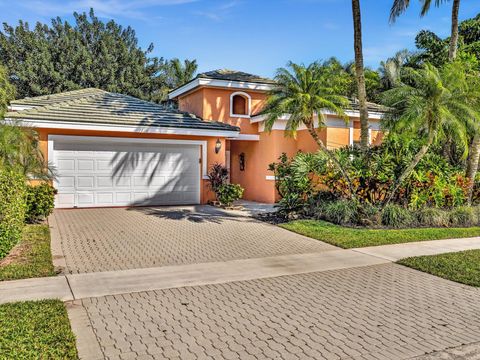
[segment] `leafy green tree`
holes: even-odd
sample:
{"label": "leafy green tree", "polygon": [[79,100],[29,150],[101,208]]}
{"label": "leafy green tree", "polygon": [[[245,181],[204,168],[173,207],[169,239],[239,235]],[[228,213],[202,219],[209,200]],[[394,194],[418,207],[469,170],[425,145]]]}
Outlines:
{"label": "leafy green tree", "polygon": [[404,80],[399,86],[387,91],[383,95],[384,103],[392,109],[385,120],[384,124],[387,129],[395,133],[405,134],[409,136],[417,136],[425,141],[411,162],[396,179],[392,190],[385,204],[389,203],[400,186],[412,172],[438,138],[453,137],[466,149],[468,148],[468,130],[477,126],[479,114],[475,105],[478,92],[468,85],[468,79],[463,66],[457,62],[448,64],[440,70],[429,63],[425,64],[419,69],[413,69],[409,68],[405,75]]}
{"label": "leafy green tree", "polygon": [[[453,0],[452,8],[451,21],[451,35],[449,43],[448,57],[449,61],[453,61],[456,57],[458,45],[459,31],[459,14],[460,0]],[[398,16],[399,16],[408,8],[410,4],[410,0],[394,0],[391,10],[390,15],[390,22],[394,22]],[[429,11],[433,2],[438,7],[442,4],[447,2],[450,0],[420,0],[422,4],[421,13],[422,17],[426,15]]]}
{"label": "leafy green tree", "polygon": [[290,61],[286,68],[278,68],[275,78],[276,86],[268,95],[265,106],[261,113],[265,115],[265,131],[270,131],[277,120],[283,115],[289,114],[285,129],[288,134],[295,135],[300,126],[304,125],[322,152],[324,152],[341,172],[349,184],[351,196],[354,196],[350,179],[341,164],[320,138],[316,128],[326,127],[324,111],[328,110],[347,121],[348,117],[343,109],[348,106],[348,99],[334,92],[334,88],[329,87],[324,81],[324,74],[321,64],[315,62],[307,66],[296,64]]}
{"label": "leafy green tree", "polygon": [[7,109],[9,102],[14,99],[15,93],[15,89],[13,85],[9,82],[8,75],[5,68],[2,66],[0,66],[0,120],[4,114]]}
{"label": "leafy green tree", "polygon": [[75,25],[58,18],[52,19],[51,25],[37,23],[32,30],[28,23],[21,21],[15,26],[4,24],[0,36],[0,61],[6,66],[10,79],[17,89],[17,97],[36,96],[89,87],[95,87],[109,91],[127,94],[144,99],[156,101],[162,100],[168,89],[168,63],[162,58],[150,56],[153,49],[152,44],[145,50],[140,47],[134,30],[130,27],[124,28],[112,20],[105,23],[95,16],[92,8],[89,14],[74,13]]}

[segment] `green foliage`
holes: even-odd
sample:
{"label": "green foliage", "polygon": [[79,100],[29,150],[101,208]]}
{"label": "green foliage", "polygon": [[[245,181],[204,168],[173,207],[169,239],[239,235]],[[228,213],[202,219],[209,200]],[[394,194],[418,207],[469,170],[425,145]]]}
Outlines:
{"label": "green foliage", "polygon": [[54,208],[54,202],[55,190],[50,184],[46,183],[41,184],[36,186],[31,185],[27,186],[26,201],[27,208],[26,213],[26,220],[31,223],[46,219],[52,212]]}
{"label": "green foliage", "polygon": [[15,246],[21,237],[25,219],[25,213],[26,209],[25,196],[26,189],[25,178],[19,173],[9,169],[0,170],[0,259],[6,256],[13,246]]}
{"label": "green foliage", "polygon": [[64,303],[59,300],[43,300],[11,303],[0,305],[0,341],[1,357],[5,359],[21,359],[28,360],[41,359],[74,360],[78,358],[75,342],[75,336],[72,331]]}
{"label": "green foliage", "polygon": [[48,164],[39,146],[39,139],[38,134],[34,129],[22,127],[15,125],[8,125],[0,120],[0,169],[5,168],[14,168],[21,173],[28,179],[52,180],[55,176],[55,169]]}
{"label": "green foliage", "polygon": [[167,76],[168,78],[167,83],[169,88],[173,89],[178,87],[188,82],[193,79],[198,68],[196,60],[191,61],[187,59],[183,63],[177,58],[170,60],[167,64]]}
{"label": "green foliage", "polygon": [[449,226],[449,218],[448,213],[440,209],[436,208],[424,208],[416,211],[417,219],[418,223],[422,226],[433,227],[444,227]]}
{"label": "green foliage", "polygon": [[4,30],[0,34],[0,62],[7,67],[11,82],[17,87],[17,97],[37,96],[82,88],[94,87],[114,92],[122,93],[148,100],[159,101],[165,98],[168,88],[171,75],[169,63],[162,58],[150,57],[154,45],[150,44],[146,50],[140,47],[134,30],[130,27],[124,28],[112,20],[105,23],[96,17],[92,9],[88,15],[84,13],[74,13],[75,25],[58,18],[53,19],[50,26],[38,22],[32,30],[28,23],[21,21],[15,27],[4,23]]}
{"label": "green foliage", "polygon": [[295,134],[298,128],[303,124],[312,129],[315,114],[318,114],[320,126],[325,126],[325,118],[324,111],[328,110],[339,116],[347,121],[348,119],[343,109],[348,106],[348,102],[346,98],[335,92],[336,88],[329,83],[325,81],[324,70],[319,62],[315,62],[307,66],[289,62],[286,68],[278,68],[275,78],[277,85],[269,94],[264,108],[261,113],[266,116],[265,123],[265,130],[270,131],[277,120],[284,114],[291,114],[286,125],[286,131],[291,134]]}
{"label": "green foliage", "polygon": [[52,262],[52,258],[50,246],[50,231],[48,225],[27,225],[24,230],[20,244],[19,242],[20,253],[9,261],[8,263],[0,267],[0,281],[40,277],[52,276],[56,275]]}
{"label": "green foliage", "polygon": [[238,184],[223,184],[219,186],[216,193],[217,199],[222,205],[227,206],[232,206],[233,202],[239,199],[243,196],[244,189]]}
{"label": "green foliage", "polygon": [[333,223],[341,225],[356,224],[358,221],[358,207],[356,202],[347,200],[341,200],[339,201],[334,201],[326,204],[323,208],[323,212],[325,219]]}
{"label": "green foliage", "polygon": [[7,109],[9,102],[15,98],[15,90],[14,86],[10,84],[8,75],[5,67],[0,65],[0,119],[2,119]]}
{"label": "green foliage", "polygon": [[411,212],[403,207],[395,204],[389,204],[382,210],[381,219],[383,225],[388,227],[397,228],[402,228],[411,226],[414,222],[414,218]]}
{"label": "green foliage", "polygon": [[451,226],[472,226],[478,224],[478,217],[476,211],[472,207],[466,206],[461,206],[463,207],[458,207],[451,210],[449,214],[449,218]]}

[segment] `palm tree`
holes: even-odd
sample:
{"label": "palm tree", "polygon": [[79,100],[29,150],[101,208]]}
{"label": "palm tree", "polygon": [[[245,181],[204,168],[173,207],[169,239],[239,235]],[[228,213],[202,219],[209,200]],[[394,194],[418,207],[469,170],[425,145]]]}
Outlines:
{"label": "palm tree", "polygon": [[352,9],[354,29],[354,41],[355,63],[355,73],[357,85],[357,92],[359,104],[360,118],[360,126],[361,130],[360,135],[360,145],[362,149],[367,149],[369,144],[369,128],[368,117],[367,98],[365,80],[363,56],[362,37],[361,11],[359,0],[352,0]]}
{"label": "palm tree", "polygon": [[[458,30],[460,0],[453,0],[452,8],[451,23],[451,33],[449,49],[449,61],[453,61],[456,57],[458,44]],[[390,15],[390,21],[391,23],[395,22],[396,18],[406,11],[406,10],[410,4],[410,0],[394,0],[391,10]],[[422,17],[426,15],[430,9],[433,0],[421,0],[422,4],[421,15]],[[434,0],[435,6],[439,6],[444,3],[448,2],[450,0]]]}
{"label": "palm tree", "polygon": [[385,61],[381,61],[379,71],[381,77],[381,81],[383,88],[387,90],[392,88],[400,82],[402,69],[410,55],[410,53],[407,49],[403,49],[405,50],[398,51],[393,57],[389,58]]}
{"label": "palm tree", "polygon": [[391,192],[384,205],[388,204],[392,199],[405,179],[409,176],[439,136],[459,139],[459,144],[468,149],[468,128],[476,128],[479,116],[472,102],[477,97],[476,93],[469,88],[463,66],[457,63],[450,63],[440,70],[427,63],[419,70],[408,68],[405,75],[406,82],[390,90],[386,91],[383,95],[384,102],[391,110],[386,119],[386,124],[391,124],[391,130],[398,133],[408,133],[423,138],[424,143],[409,165],[403,171],[395,181]]}
{"label": "palm tree", "polygon": [[37,132],[33,129],[23,127],[13,124],[13,125],[0,122],[0,169],[5,168],[12,168],[23,174],[26,179],[35,179],[47,181],[52,180],[55,176],[55,169],[49,165],[39,147],[39,141]]}
{"label": "palm tree", "polygon": [[183,63],[177,58],[170,60],[169,65],[170,65],[172,80],[172,87],[175,88],[180,86],[188,82],[193,79],[198,68],[198,64],[197,64],[196,60],[191,60],[185,59]]}
{"label": "palm tree", "polygon": [[261,113],[266,116],[265,121],[265,130],[270,131],[277,120],[283,115],[289,115],[286,125],[286,132],[294,137],[300,125],[304,125],[322,152],[324,152],[347,180],[352,198],[355,197],[350,178],[337,158],[326,146],[319,136],[317,128],[325,127],[325,110],[330,111],[348,122],[348,118],[343,109],[349,105],[346,97],[336,94],[333,88],[328,86],[324,80],[324,72],[320,63],[315,62],[307,66],[296,64],[290,61],[285,68],[278,69],[275,76],[276,86],[268,95],[265,106]]}

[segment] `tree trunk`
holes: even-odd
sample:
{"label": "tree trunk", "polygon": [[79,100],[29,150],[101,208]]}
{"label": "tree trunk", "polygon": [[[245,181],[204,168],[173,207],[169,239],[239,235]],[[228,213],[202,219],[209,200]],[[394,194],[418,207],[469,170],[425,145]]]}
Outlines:
{"label": "tree trunk", "polygon": [[342,174],[346,180],[348,185],[352,200],[356,198],[356,196],[352,184],[352,182],[346,171],[344,170],[342,165],[330,150],[326,146],[323,142],[319,137],[314,126],[314,122],[311,124],[306,124],[309,132],[312,137],[322,151],[326,154],[339,170]]}
{"label": "tree trunk", "polygon": [[367,149],[369,145],[369,130],[368,114],[366,94],[366,90],[364,68],[362,42],[362,28],[361,19],[360,0],[352,0],[352,8],[354,31],[354,41],[355,63],[355,71],[359,104],[361,133],[360,144],[362,149]]}
{"label": "tree trunk", "polygon": [[433,142],[436,136],[436,132],[431,132],[428,139],[426,144],[422,146],[418,153],[415,156],[411,163],[402,173],[397,179],[394,184],[391,192],[387,199],[384,203],[382,207],[383,209],[391,201],[396,193],[403,182],[411,173],[426,154]]}
{"label": "tree trunk", "polygon": [[470,146],[468,162],[467,163],[466,176],[471,182],[468,189],[468,203],[471,204],[472,200],[474,185],[474,181],[478,170],[480,155],[480,133],[476,133],[473,138],[472,143]]}
{"label": "tree trunk", "polygon": [[460,0],[455,0],[453,1],[452,12],[451,35],[449,50],[449,61],[453,61],[456,57],[458,44],[458,35],[459,31],[458,27],[459,15]]}

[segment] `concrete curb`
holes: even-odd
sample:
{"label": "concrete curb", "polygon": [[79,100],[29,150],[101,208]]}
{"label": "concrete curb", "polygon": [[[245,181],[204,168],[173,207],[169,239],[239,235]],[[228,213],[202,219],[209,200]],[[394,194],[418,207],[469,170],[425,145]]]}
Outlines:
{"label": "concrete curb", "polygon": [[52,213],[48,219],[49,228],[50,228],[51,247],[52,261],[55,271],[59,273],[65,273],[66,267],[66,262],[63,250],[62,248],[61,237],[57,223],[56,218]]}

